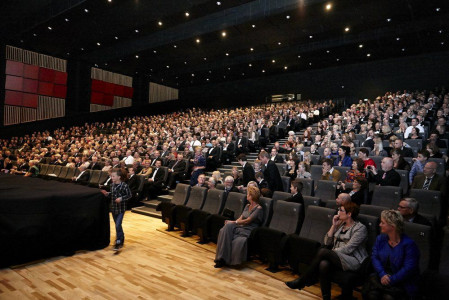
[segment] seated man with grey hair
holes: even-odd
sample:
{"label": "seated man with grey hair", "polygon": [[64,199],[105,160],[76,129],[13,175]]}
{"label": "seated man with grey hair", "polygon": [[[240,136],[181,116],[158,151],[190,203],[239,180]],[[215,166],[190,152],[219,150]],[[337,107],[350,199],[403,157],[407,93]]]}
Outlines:
{"label": "seated man with grey hair", "polygon": [[432,226],[430,222],[427,218],[423,216],[418,213],[419,208],[419,204],[417,200],[414,198],[403,198],[400,202],[398,206],[398,210],[404,219],[405,222],[409,222],[423,225]]}
{"label": "seated man with grey hair", "polygon": [[231,176],[226,176],[224,183],[225,188],[224,189],[226,198],[230,191],[231,192],[239,192],[239,190],[235,187],[234,182],[234,178]]}

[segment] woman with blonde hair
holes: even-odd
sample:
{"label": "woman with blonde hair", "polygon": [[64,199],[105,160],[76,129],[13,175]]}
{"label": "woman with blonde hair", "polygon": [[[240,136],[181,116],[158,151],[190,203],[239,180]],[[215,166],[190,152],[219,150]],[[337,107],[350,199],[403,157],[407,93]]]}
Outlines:
{"label": "woman with blonde hair", "polygon": [[226,265],[238,265],[246,261],[247,257],[247,240],[250,235],[252,230],[262,225],[264,213],[262,208],[259,204],[260,194],[261,196],[260,190],[256,187],[248,185],[247,192],[247,198],[248,202],[239,218],[235,221],[227,220],[224,227],[220,230],[217,242],[217,247],[215,261],[215,268],[220,268]]}
{"label": "woman with blonde hair", "polygon": [[384,210],[381,214],[381,218],[380,227],[381,233],[377,238],[372,253],[372,262],[375,272],[365,284],[363,290],[363,298],[371,300],[378,299],[414,299],[418,292],[419,274],[419,250],[416,244],[413,240],[403,233],[404,223],[402,215],[397,210]]}
{"label": "woman with blonde hair", "polygon": [[216,184],[222,184],[223,182],[223,177],[222,179],[220,171],[213,171],[212,173],[212,177],[214,180]]}

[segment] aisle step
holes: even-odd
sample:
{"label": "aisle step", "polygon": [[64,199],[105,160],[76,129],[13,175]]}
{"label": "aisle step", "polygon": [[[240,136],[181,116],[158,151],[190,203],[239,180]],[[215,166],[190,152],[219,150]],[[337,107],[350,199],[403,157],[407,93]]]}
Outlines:
{"label": "aisle step", "polygon": [[142,207],[136,207],[132,209],[132,212],[135,213],[151,217],[155,218],[162,219],[162,215],[160,211],[156,211],[155,208],[144,206],[140,206]]}

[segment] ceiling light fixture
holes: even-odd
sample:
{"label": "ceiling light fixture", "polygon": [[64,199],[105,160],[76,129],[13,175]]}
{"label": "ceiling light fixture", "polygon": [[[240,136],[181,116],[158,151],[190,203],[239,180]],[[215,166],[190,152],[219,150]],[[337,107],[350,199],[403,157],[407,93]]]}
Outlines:
{"label": "ceiling light fixture", "polygon": [[286,66],[284,66],[284,70],[287,70],[289,68]]}
{"label": "ceiling light fixture", "polygon": [[97,46],[100,46],[101,45],[100,42],[97,42]]}
{"label": "ceiling light fixture", "polygon": [[206,61],[208,59],[205,57],[202,59]]}
{"label": "ceiling light fixture", "polygon": [[135,58],[138,59],[139,57],[139,55],[135,55]]}
{"label": "ceiling light fixture", "polygon": [[346,27],[345,30],[345,32],[349,32],[350,28],[348,27]]}
{"label": "ceiling light fixture", "polygon": [[35,37],[38,35],[35,33],[32,35]]}
{"label": "ceiling light fixture", "polygon": [[370,57],[372,55],[369,53],[368,52],[367,57]]}
{"label": "ceiling light fixture", "polygon": [[331,10],[332,9],[332,5],[333,4],[329,3],[328,4],[327,3],[325,7],[326,9],[327,10]]}
{"label": "ceiling light fixture", "polygon": [[281,45],[281,42],[278,42],[278,45]]}
{"label": "ceiling light fixture", "polygon": [[398,41],[401,39],[398,37],[395,39]]}
{"label": "ceiling light fixture", "polygon": [[224,54],[227,56],[229,56],[229,53]]}
{"label": "ceiling light fixture", "polygon": [[330,50],[328,50],[325,52],[329,54],[330,52]]}
{"label": "ceiling light fixture", "polygon": [[257,26],[254,24],[252,24],[252,28],[255,28]]}
{"label": "ceiling light fixture", "polygon": [[277,62],[273,59],[272,62],[273,63]]}
{"label": "ceiling light fixture", "polygon": [[311,35],[308,37],[311,39],[314,37]]}
{"label": "ceiling light fixture", "polygon": [[287,14],[286,19],[290,19],[290,16],[288,15]]}
{"label": "ceiling light fixture", "polygon": [[159,26],[162,26],[163,24],[160,20],[158,23]]}
{"label": "ceiling light fixture", "polygon": [[227,34],[226,31],[224,31],[221,33],[222,37],[226,37]]}
{"label": "ceiling light fixture", "polygon": [[391,18],[387,18],[386,20],[387,22],[391,22],[392,19]]}
{"label": "ceiling light fixture", "polygon": [[153,50],[153,53],[156,54],[158,52],[155,50]]}
{"label": "ceiling light fixture", "polygon": [[359,44],[359,48],[363,48],[364,47],[363,44]]}
{"label": "ceiling light fixture", "polygon": [[441,10],[438,6],[435,10],[437,11],[435,12],[439,12]]}
{"label": "ceiling light fixture", "polygon": [[48,29],[51,30],[52,30],[52,27],[48,26]]}
{"label": "ceiling light fixture", "polygon": [[222,2],[218,1],[215,3],[219,6],[222,4],[220,3]]}
{"label": "ceiling light fixture", "polygon": [[169,66],[168,64],[166,67],[167,69],[171,67]]}
{"label": "ceiling light fixture", "polygon": [[262,70],[262,73],[265,73],[265,70]]}
{"label": "ceiling light fixture", "polygon": [[177,48],[177,45],[173,45],[174,48]]}
{"label": "ceiling light fixture", "polygon": [[250,62],[249,67],[252,67],[252,64]]}
{"label": "ceiling light fixture", "polygon": [[115,39],[118,40],[118,38],[119,37],[115,36]]}
{"label": "ceiling light fixture", "polygon": [[185,12],[185,16],[188,17],[190,16],[189,12]]}
{"label": "ceiling light fixture", "polygon": [[69,19],[67,18],[64,19],[66,20],[64,21],[69,22]]}
{"label": "ceiling light fixture", "polygon": [[139,30],[137,29],[135,29],[135,33],[139,33]]}
{"label": "ceiling light fixture", "polygon": [[87,14],[89,11],[87,8],[83,10],[86,12]]}
{"label": "ceiling light fixture", "polygon": [[254,51],[254,48],[250,48],[250,51]]}
{"label": "ceiling light fixture", "polygon": [[108,2],[112,2],[112,0],[108,0]]}
{"label": "ceiling light fixture", "polygon": [[200,43],[200,39],[196,39],[196,43]]}
{"label": "ceiling light fixture", "polygon": [[338,57],[336,60],[337,62],[341,60],[339,59]]}

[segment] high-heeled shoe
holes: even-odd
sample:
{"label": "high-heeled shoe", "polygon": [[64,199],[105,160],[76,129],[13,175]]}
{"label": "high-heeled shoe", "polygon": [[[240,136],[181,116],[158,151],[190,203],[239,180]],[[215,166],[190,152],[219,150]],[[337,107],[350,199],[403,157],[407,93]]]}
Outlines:
{"label": "high-heeled shoe", "polygon": [[292,281],[285,282],[285,283],[289,288],[294,289],[302,290],[305,286],[305,285],[301,279],[302,278],[299,278]]}

